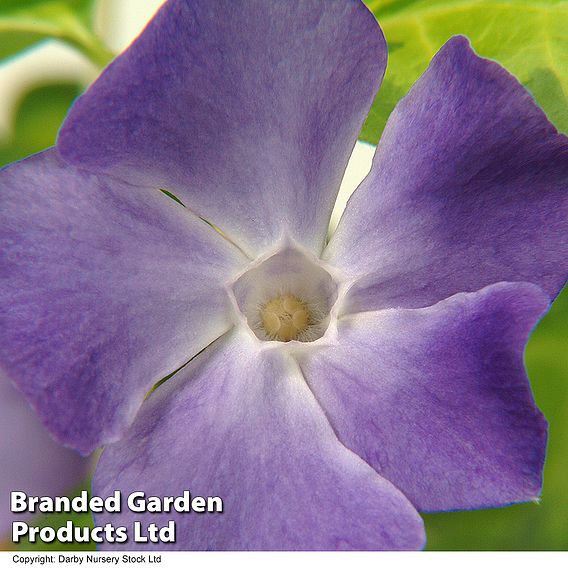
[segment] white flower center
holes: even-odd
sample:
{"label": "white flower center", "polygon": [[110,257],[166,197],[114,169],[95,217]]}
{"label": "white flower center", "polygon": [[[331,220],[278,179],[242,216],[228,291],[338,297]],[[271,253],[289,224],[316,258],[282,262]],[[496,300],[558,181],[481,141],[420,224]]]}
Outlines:
{"label": "white flower center", "polygon": [[261,341],[290,342],[312,342],[322,337],[329,326],[331,309],[337,299],[337,285],[320,260],[291,244],[285,243],[279,250],[256,261],[231,284],[231,291],[236,303],[240,319]]}

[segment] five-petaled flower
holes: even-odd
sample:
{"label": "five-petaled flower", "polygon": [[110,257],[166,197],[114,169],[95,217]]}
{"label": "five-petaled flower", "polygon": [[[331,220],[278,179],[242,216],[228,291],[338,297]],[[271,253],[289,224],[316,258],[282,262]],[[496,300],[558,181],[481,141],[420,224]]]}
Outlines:
{"label": "five-petaled flower", "polygon": [[[452,37],[392,114],[377,149],[371,172],[354,194],[329,245],[325,243],[328,221],[345,167],[388,61],[384,37],[372,14],[359,1],[170,0],[129,49],[115,60],[72,108],[55,147],[1,172],[2,301],[4,322],[0,347],[2,366],[59,440],[86,453],[106,443],[94,480],[95,493],[144,491],[149,495],[222,495],[226,507],[222,515],[177,515],[177,549],[410,549],[424,546],[423,526],[418,512],[506,505],[539,496],[547,426],[533,399],[523,365],[523,348],[529,333],[564,283],[568,146],[517,80],[497,64],[475,55],[464,37]],[[178,372],[143,401],[156,382],[178,368]],[[141,519],[124,511],[120,525]],[[103,514],[96,522],[118,521]]]}

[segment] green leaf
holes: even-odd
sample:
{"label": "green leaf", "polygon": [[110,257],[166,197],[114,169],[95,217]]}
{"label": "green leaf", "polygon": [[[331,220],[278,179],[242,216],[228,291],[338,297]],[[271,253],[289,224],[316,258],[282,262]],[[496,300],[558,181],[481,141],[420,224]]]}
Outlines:
{"label": "green leaf", "polygon": [[0,65],[4,59],[16,54],[19,52],[24,50],[38,42],[44,37],[40,34],[15,32],[0,32]]}
{"label": "green leaf", "polygon": [[568,132],[568,32],[568,0],[365,0],[366,4],[375,14],[384,31],[389,47],[389,64],[383,85],[361,134],[362,139],[376,144],[392,109],[424,71],[435,53],[453,35],[462,34],[468,37],[479,55],[496,60],[516,76],[529,90],[554,124],[561,131]]}
{"label": "green leaf", "polygon": [[17,111],[14,130],[12,138],[4,144],[0,143],[0,168],[4,165],[42,150],[54,144],[58,130],[75,98],[80,94],[80,86],[67,83],[61,84],[44,85],[29,92],[23,99]]}
{"label": "green leaf", "polygon": [[68,43],[82,52],[95,63],[102,66],[109,62],[113,55],[102,43],[92,31],[93,0],[2,0],[0,7],[0,61],[4,58],[11,56],[43,39],[56,38]]}

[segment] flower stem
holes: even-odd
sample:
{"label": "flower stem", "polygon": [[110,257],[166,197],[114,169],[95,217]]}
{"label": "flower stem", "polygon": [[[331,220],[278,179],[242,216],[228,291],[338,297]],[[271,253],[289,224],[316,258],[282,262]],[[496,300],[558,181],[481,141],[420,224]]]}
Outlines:
{"label": "flower stem", "polygon": [[95,36],[91,36],[88,42],[84,41],[84,37],[80,39],[76,38],[66,37],[60,38],[70,44],[84,55],[101,70],[115,57],[115,54],[111,51]]}
{"label": "flower stem", "polygon": [[65,14],[53,21],[29,18],[8,18],[0,19],[0,31],[19,32],[34,34],[42,38],[51,38],[58,39],[72,46],[83,54],[100,69],[104,68],[116,55],[77,17],[72,14]]}

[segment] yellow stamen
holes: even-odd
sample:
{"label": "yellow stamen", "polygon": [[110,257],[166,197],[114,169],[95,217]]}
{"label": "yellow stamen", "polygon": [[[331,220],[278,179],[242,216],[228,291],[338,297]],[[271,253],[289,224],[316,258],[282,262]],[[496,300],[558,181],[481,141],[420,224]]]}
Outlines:
{"label": "yellow stamen", "polygon": [[273,299],[267,303],[261,308],[260,313],[262,324],[268,336],[273,339],[285,342],[298,339],[299,335],[308,328],[310,321],[310,313],[305,302],[290,294],[284,294]]}

